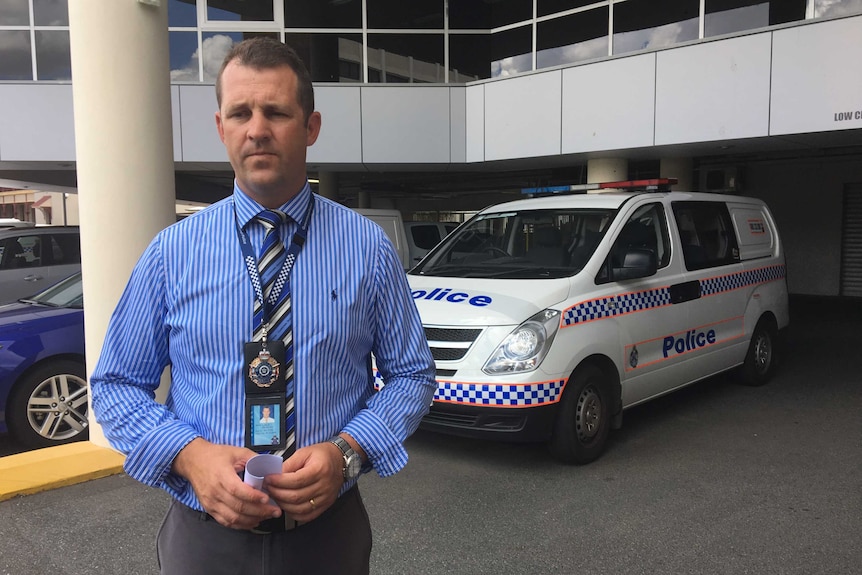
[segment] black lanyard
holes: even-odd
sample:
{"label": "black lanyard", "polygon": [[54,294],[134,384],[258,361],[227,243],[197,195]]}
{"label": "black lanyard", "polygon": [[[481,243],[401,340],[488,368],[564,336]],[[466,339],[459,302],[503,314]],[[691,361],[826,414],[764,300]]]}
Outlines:
{"label": "black lanyard", "polygon": [[235,207],[235,225],[243,256],[256,298],[261,304],[263,316],[261,321],[263,325],[267,325],[271,313],[283,288],[288,285],[288,279],[293,266],[306,240],[314,204],[314,197],[312,193],[304,220],[294,234],[284,262],[268,298],[264,298],[259,272],[258,261],[247,235],[239,225]]}

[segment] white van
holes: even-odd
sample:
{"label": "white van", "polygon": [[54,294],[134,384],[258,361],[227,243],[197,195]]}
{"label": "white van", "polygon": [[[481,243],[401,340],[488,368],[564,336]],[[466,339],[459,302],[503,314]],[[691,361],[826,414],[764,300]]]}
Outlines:
{"label": "white van", "polygon": [[548,442],[554,455],[565,462],[586,463],[602,454],[610,429],[621,426],[623,410],[715,374],[741,366],[741,377],[752,386],[767,382],[775,369],[777,336],[789,323],[784,253],[772,215],[761,200],[725,195],[671,192],[613,192],[524,199],[486,208],[448,237],[407,275],[436,362],[438,387],[431,410],[421,423],[425,428],[459,435]]}
{"label": "white van", "polygon": [[354,208],[355,211],[370,219],[381,227],[386,233],[393,245],[405,270],[410,268],[416,262],[411,262],[410,255],[410,251],[402,217],[400,210],[392,209]]}

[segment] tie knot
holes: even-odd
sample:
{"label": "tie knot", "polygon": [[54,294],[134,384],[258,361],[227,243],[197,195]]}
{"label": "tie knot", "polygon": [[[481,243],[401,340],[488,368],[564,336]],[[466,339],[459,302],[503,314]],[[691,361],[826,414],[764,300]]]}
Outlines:
{"label": "tie knot", "polygon": [[280,225],[286,221],[287,215],[281,211],[273,210],[263,210],[254,217],[257,220],[269,230],[276,229]]}

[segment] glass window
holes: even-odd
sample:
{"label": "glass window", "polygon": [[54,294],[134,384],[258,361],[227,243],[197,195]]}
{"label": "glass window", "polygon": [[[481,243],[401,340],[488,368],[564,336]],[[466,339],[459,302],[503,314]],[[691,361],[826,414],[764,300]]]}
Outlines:
{"label": "glass window", "polygon": [[436,224],[431,224],[427,225],[417,225],[410,228],[413,244],[420,249],[429,250],[436,246],[441,240],[438,228]]}
{"label": "glass window", "polygon": [[591,59],[608,55],[608,7],[592,10],[538,23],[537,28],[537,68],[543,68]]}
{"label": "glass window", "polygon": [[862,0],[814,0],[814,17],[821,17],[841,16],[862,13]]}
{"label": "glass window", "polygon": [[673,202],[673,210],[679,233],[685,262],[687,270],[696,270],[728,264],[738,260],[738,248],[726,205],[718,202]]}
{"label": "glass window", "polygon": [[285,43],[293,47],[308,67],[314,82],[355,82],[362,81],[362,34],[310,34],[288,33],[285,37]]}
{"label": "glass window", "polygon": [[478,35],[470,34],[449,34],[449,58],[450,68],[449,81],[453,83],[462,83],[491,77],[491,34]]}
{"label": "glass window", "polygon": [[590,259],[612,219],[613,210],[546,209],[483,214],[471,220],[450,235],[434,255],[424,260],[413,272],[421,275],[451,277],[490,277],[498,279],[538,279],[566,277],[578,273]]}
{"label": "glass window", "polygon": [[600,0],[537,0],[537,15],[540,17],[593,4],[602,1]]}
{"label": "glass window", "polygon": [[253,1],[233,0],[206,0],[207,4],[207,19],[211,21],[259,21],[270,22],[274,20],[274,9],[272,0],[257,0]]}
{"label": "glass window", "polygon": [[197,39],[197,32],[185,31],[169,31],[170,70],[171,82],[196,82],[200,81],[198,44]]}
{"label": "glass window", "polygon": [[776,25],[791,22],[804,20],[806,16],[806,9],[808,0],[770,0],[770,25]]}
{"label": "glass window", "polygon": [[367,20],[369,28],[413,29],[443,29],[443,22],[444,0],[367,0]]}
{"label": "glass window", "polygon": [[30,24],[29,9],[29,5],[28,0],[3,0],[0,4],[0,25],[5,26],[26,26]]}
{"label": "glass window", "polygon": [[237,43],[245,39],[253,37],[262,36],[271,37],[277,39],[279,35],[275,33],[241,32],[208,32],[203,34],[202,46],[203,60],[203,82],[214,82],[218,75],[222,62],[234,43]]}
{"label": "glass window", "polygon": [[71,80],[70,40],[68,31],[39,30],[35,32],[35,40],[38,80]]}
{"label": "glass window", "polygon": [[660,203],[643,205],[636,210],[619,233],[610,251],[606,262],[596,279],[600,284],[609,281],[631,279],[635,277],[642,277],[642,273],[636,271],[634,276],[629,262],[633,259],[637,261],[645,254],[654,255],[656,267],[660,269],[668,265],[671,253],[665,211]]}
{"label": "glass window", "polygon": [[80,235],[70,233],[68,234],[56,234],[51,236],[52,262],[55,265],[64,265],[80,263],[81,259],[80,248]]}
{"label": "glass window", "polygon": [[30,32],[26,30],[0,30],[0,80],[32,80],[31,43]]}
{"label": "glass window", "polygon": [[197,19],[196,6],[194,0],[168,0],[168,23],[169,27],[195,27],[197,24]]}
{"label": "glass window", "polygon": [[492,34],[491,39],[491,78],[503,77],[532,70],[532,26],[528,25],[517,28]]}
{"label": "glass window", "polygon": [[614,34],[613,39],[613,53],[618,54],[637,50],[662,48],[686,41],[697,39],[699,35],[699,0],[663,0],[660,10],[656,10],[655,5],[651,0],[630,0],[613,5]]}
{"label": "glass window", "polygon": [[290,28],[306,27],[321,28],[362,28],[362,0],[337,0],[333,1],[309,0],[284,0],[285,27]]}
{"label": "glass window", "polygon": [[769,3],[762,0],[707,0],[705,4],[704,36],[708,37],[747,30],[762,27],[769,25]]}
{"label": "glass window", "polygon": [[445,80],[443,35],[434,34],[368,34],[369,79],[371,79],[371,70],[377,70],[380,75],[378,81],[383,83],[394,82],[424,82],[441,83]]}
{"label": "glass window", "polygon": [[68,11],[68,0],[33,0],[33,8],[35,25],[40,26],[69,26]]}
{"label": "glass window", "polygon": [[499,0],[492,2],[485,0],[449,0],[449,29],[469,29],[484,30],[525,21],[532,19],[532,0]]}

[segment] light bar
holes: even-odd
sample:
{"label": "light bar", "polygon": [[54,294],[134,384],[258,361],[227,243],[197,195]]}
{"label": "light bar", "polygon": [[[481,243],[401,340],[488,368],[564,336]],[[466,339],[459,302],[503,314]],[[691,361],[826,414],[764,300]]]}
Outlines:
{"label": "light bar", "polygon": [[554,186],[530,188],[522,188],[522,194],[559,194],[585,192],[594,190],[611,189],[632,189],[657,190],[663,187],[674,185],[679,181],[675,178],[658,178],[654,179],[650,179],[610,182],[598,183],[580,184],[564,186]]}

